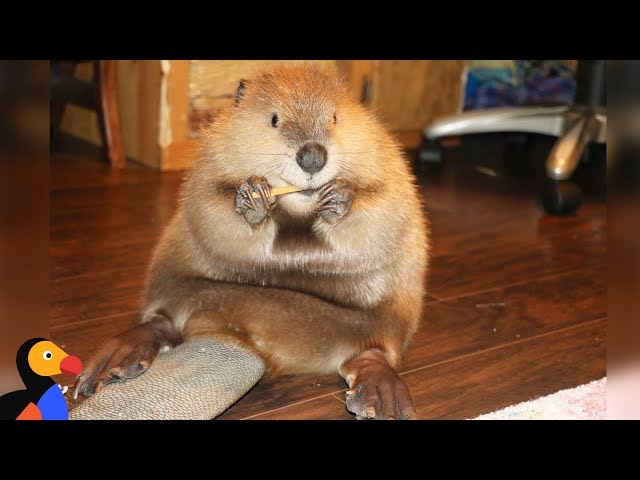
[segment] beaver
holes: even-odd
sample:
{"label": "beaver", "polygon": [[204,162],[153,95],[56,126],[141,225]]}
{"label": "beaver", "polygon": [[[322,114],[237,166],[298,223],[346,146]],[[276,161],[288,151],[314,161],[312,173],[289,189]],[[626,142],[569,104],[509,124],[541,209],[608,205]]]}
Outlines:
{"label": "beaver", "polygon": [[[375,115],[351,97],[344,81],[334,68],[301,64],[272,66],[239,83],[234,103],[219,113],[204,135],[203,151],[181,186],[179,207],[158,242],[148,269],[139,325],[105,342],[88,362],[84,373],[76,382],[74,393],[88,395],[110,383],[136,377],[146,370],[159,351],[194,337],[207,336],[243,346],[260,355],[267,365],[267,375],[339,373],[347,382],[346,405],[358,418],[411,419],[416,414],[408,388],[396,370],[421,317],[428,259],[428,225],[415,179],[399,145]],[[274,197],[273,188],[295,185],[304,191]]]}

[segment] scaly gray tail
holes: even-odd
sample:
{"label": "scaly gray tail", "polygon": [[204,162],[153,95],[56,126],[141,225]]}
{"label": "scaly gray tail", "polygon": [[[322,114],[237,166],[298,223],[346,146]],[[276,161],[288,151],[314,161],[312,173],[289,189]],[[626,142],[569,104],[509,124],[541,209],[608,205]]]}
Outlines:
{"label": "scaly gray tail", "polygon": [[258,356],[239,347],[208,338],[194,338],[159,356],[146,372],[140,376],[122,383],[110,384],[80,404],[70,412],[69,418],[75,420],[158,420],[165,419],[204,420],[214,418],[222,413],[240,398],[260,380],[265,370],[264,362]]}

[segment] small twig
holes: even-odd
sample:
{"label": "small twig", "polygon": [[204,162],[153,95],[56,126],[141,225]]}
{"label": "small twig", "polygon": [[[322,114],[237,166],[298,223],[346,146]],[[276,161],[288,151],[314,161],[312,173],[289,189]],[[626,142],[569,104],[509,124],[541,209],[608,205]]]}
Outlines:
{"label": "small twig", "polygon": [[[272,196],[276,196],[284,194],[291,193],[308,190],[294,186],[286,186],[284,187],[272,188]],[[260,198],[260,194],[257,192],[252,192],[252,197],[258,199]]]}

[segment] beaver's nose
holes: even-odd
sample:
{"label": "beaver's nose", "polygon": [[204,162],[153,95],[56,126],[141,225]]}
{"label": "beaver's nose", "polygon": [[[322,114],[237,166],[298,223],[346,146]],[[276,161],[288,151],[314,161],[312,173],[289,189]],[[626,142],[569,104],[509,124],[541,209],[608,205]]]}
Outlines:
{"label": "beaver's nose", "polygon": [[299,149],[296,155],[296,161],[304,171],[313,174],[321,170],[327,162],[327,151],[325,147],[317,143],[308,143]]}

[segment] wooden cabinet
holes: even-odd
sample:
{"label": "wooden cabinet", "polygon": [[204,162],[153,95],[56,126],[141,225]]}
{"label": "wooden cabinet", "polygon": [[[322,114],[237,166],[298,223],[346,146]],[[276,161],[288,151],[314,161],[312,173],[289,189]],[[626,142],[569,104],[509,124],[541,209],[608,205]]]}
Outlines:
{"label": "wooden cabinet", "polygon": [[421,137],[421,130],[430,122],[437,118],[461,112],[463,101],[463,93],[467,60],[397,60],[357,61],[337,61],[338,67],[345,73],[354,92],[363,102],[376,111],[381,118],[399,137],[408,148],[417,147]]}
{"label": "wooden cabinet", "polygon": [[[436,118],[461,111],[466,61],[462,60],[323,60],[315,62],[326,64],[335,64],[348,81],[354,96],[376,111],[383,120],[408,148],[417,147],[421,137],[421,130],[430,122]],[[214,119],[217,109],[232,102],[238,84],[241,79],[250,76],[252,72],[276,61],[210,61],[194,60],[188,62],[188,86],[189,94],[187,138],[183,138],[184,146],[190,144],[192,139],[197,139],[199,130]],[[169,166],[183,160],[168,154]],[[189,149],[177,148],[176,154],[189,155]]]}

